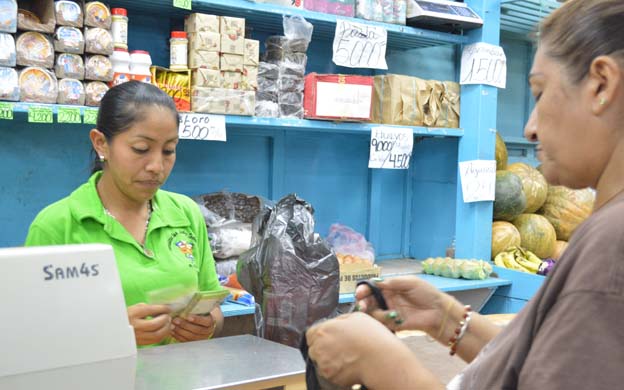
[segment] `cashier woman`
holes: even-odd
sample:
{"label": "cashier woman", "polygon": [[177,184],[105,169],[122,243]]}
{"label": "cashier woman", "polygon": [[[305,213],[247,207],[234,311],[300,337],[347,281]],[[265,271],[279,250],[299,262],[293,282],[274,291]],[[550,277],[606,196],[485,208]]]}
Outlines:
{"label": "cashier woman", "polygon": [[223,317],[219,306],[208,315],[171,318],[169,306],[159,304],[148,304],[150,292],[179,287],[202,291],[220,289],[203,217],[198,207],[189,197],[159,189],[167,179],[175,163],[178,140],[178,113],[171,98],[155,86],[141,82],[131,81],[110,89],[102,99],[96,127],[89,134],[95,156],[91,178],[67,197],[48,206],[40,212],[30,226],[26,242],[26,246],[90,243],[104,243],[113,246],[124,293],[129,321],[134,328],[137,345],[158,344],[171,337],[180,342],[208,339],[218,335],[223,325]]}

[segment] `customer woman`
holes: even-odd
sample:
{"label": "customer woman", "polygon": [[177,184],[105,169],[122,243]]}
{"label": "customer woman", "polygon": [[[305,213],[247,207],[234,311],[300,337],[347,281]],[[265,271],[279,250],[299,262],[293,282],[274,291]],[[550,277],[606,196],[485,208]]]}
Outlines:
{"label": "customer woman", "polygon": [[356,293],[361,309],[371,314],[356,313],[325,322],[310,329],[307,335],[310,357],[315,360],[321,375],[338,384],[364,383],[369,389],[438,389],[444,387],[388,329],[418,329],[426,332],[470,364],[447,387],[455,389],[621,389],[624,376],[624,201],[624,0],[569,0],[544,20],[539,31],[539,43],[529,79],[536,104],[525,129],[525,137],[538,143],[537,149],[544,176],[552,183],[575,188],[592,187],[597,191],[594,212],[574,233],[564,254],[535,296],[506,328],[500,331],[476,313],[472,313],[451,297],[438,291],[417,278],[398,278],[378,283],[391,310],[381,312],[373,304],[369,289],[362,286]]}
{"label": "customer woman", "polygon": [[157,344],[171,336],[180,342],[211,338],[222,329],[223,317],[218,307],[208,315],[171,319],[169,306],[157,304],[147,304],[150,292],[168,289],[184,291],[211,290],[220,288],[203,218],[198,207],[190,198],[159,189],[167,179],[175,163],[178,140],[178,114],[172,99],[165,93],[153,85],[132,81],[117,86],[109,90],[101,101],[96,128],[89,133],[95,155],[93,173],[87,182],[79,187],[67,197],[43,209],[31,224],[25,245],[49,245],[91,243],[106,243],[113,247],[125,297],[130,324],[134,327],[137,345]]}

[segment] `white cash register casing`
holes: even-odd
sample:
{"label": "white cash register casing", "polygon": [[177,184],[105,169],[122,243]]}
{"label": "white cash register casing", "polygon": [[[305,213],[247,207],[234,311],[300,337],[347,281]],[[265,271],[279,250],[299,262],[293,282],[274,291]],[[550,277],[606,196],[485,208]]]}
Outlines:
{"label": "white cash register casing", "polygon": [[78,389],[133,389],[136,365],[136,348],[133,330],[128,321],[124,298],[112,248],[107,245],[95,244],[0,249],[0,348],[0,389],[55,389],[69,390]]}

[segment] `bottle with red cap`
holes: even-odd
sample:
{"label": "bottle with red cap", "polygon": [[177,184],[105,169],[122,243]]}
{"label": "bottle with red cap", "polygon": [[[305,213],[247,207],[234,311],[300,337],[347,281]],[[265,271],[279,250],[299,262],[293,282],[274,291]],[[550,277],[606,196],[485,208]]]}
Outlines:
{"label": "bottle with red cap", "polygon": [[151,83],[151,76],[150,67],[152,63],[150,54],[146,51],[140,50],[133,50],[130,55],[130,70],[131,76],[133,80],[142,81],[142,82]]}
{"label": "bottle with red cap", "polygon": [[175,71],[176,70],[188,70],[188,41],[186,32],[182,31],[172,31],[170,41],[170,69]]}
{"label": "bottle with red cap", "polygon": [[112,8],[111,12],[112,16],[112,22],[111,27],[114,45],[117,49],[118,48],[128,49],[128,23],[127,10],[123,8]]}

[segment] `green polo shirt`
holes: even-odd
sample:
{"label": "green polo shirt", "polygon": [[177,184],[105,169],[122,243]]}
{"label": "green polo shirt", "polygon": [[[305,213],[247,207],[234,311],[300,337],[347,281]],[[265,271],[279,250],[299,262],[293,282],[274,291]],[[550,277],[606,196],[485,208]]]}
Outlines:
{"label": "green polo shirt", "polygon": [[25,245],[30,246],[90,243],[105,243],[113,247],[127,307],[142,302],[148,302],[147,296],[149,292],[169,287],[205,291],[220,289],[204,220],[197,204],[186,196],[161,190],[157,191],[152,201],[153,210],[146,235],[145,247],[141,246],[118,221],[106,213],[96,190],[96,184],[101,175],[101,171],[93,174],[87,182],[79,187],[69,196],[48,206],[40,212],[30,226]]}

